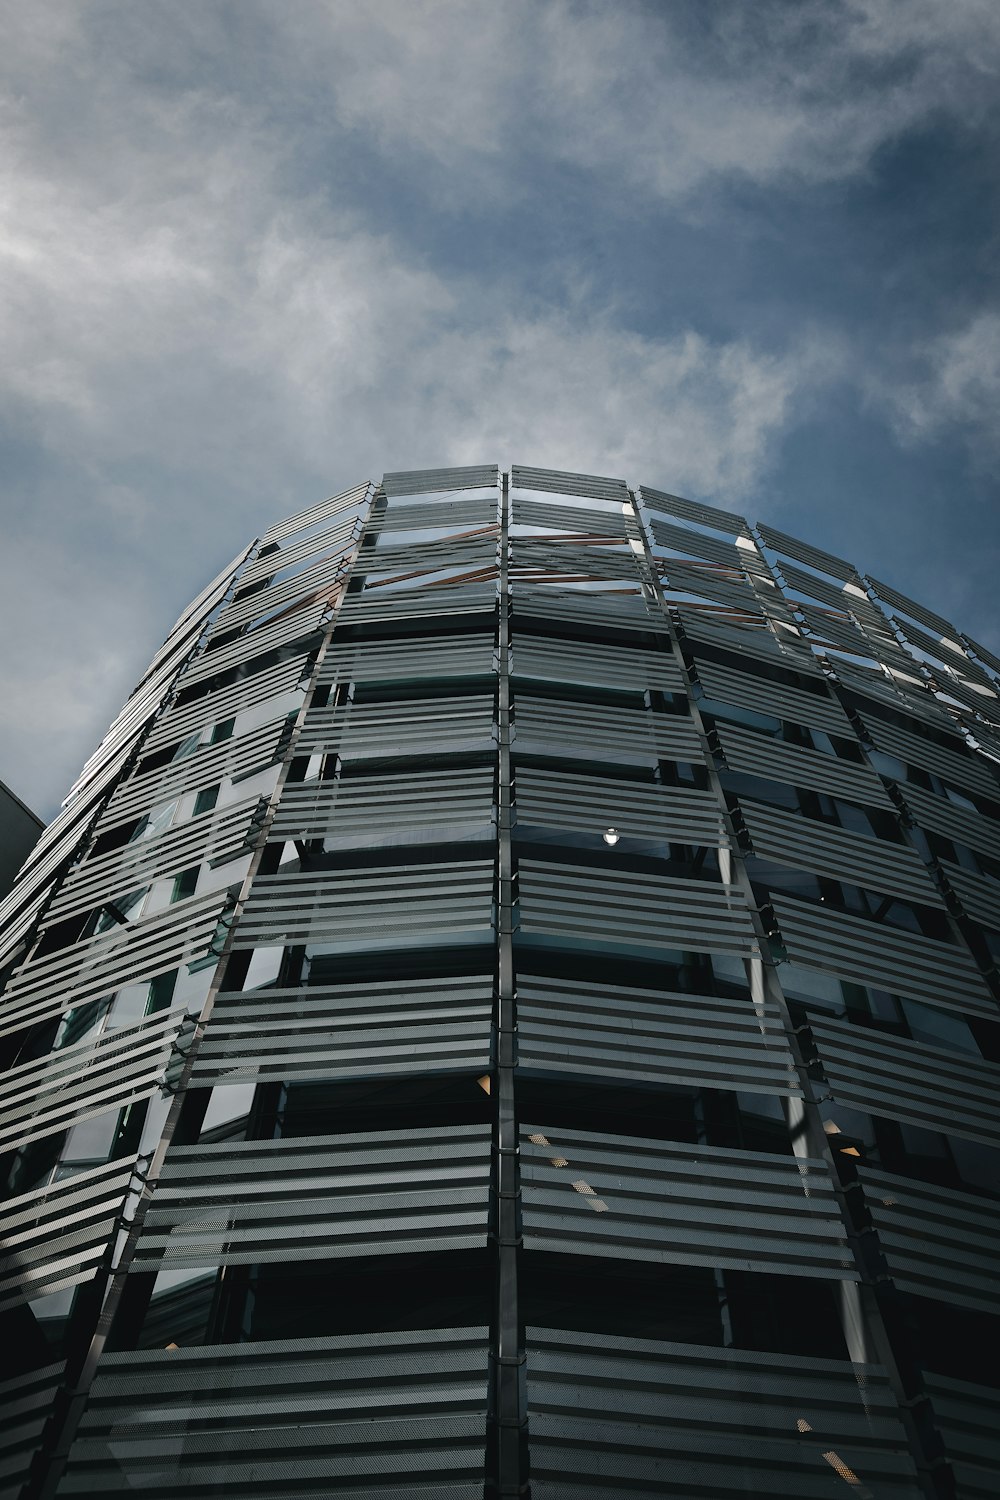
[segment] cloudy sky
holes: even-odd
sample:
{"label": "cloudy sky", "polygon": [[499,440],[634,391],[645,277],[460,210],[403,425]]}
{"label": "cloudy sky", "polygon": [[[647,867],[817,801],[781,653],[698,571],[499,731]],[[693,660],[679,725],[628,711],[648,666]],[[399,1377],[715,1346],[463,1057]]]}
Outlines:
{"label": "cloudy sky", "polygon": [[1000,156],[1000,7],[995,0],[524,0],[3,0],[0,436],[3,446],[1,778],[48,818],[180,608],[267,521],[390,468],[512,460],[619,475],[749,513],[846,555],[1000,649],[993,609],[1000,552],[1000,307],[996,211]]}

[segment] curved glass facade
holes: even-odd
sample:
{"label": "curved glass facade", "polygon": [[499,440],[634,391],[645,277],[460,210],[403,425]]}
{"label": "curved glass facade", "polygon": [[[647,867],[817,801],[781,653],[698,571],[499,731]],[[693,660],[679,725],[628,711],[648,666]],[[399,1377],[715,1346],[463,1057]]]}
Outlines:
{"label": "curved glass facade", "polygon": [[488,466],[388,474],[273,526],[185,610],[0,908],[3,1230],[0,1500],[142,1492],[149,1497],[611,1497],[992,1497],[1000,1487],[995,1349],[1000,1328],[1000,980],[1000,660],[928,609],[824,551],[737,515],[606,477]]}

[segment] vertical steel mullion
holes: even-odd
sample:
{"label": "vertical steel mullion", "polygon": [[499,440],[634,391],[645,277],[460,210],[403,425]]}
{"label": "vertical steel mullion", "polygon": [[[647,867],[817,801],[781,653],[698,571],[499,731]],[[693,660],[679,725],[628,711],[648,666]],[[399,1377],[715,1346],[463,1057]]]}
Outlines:
{"label": "vertical steel mullion", "polygon": [[514,878],[511,835],[512,815],[510,656],[509,599],[509,473],[501,477],[498,574],[497,795],[496,932],[494,1178],[495,1185],[493,1235],[496,1243],[495,1346],[491,1352],[493,1430],[489,1463],[493,1493],[501,1497],[522,1494],[527,1480],[527,1447],[524,1351],[521,1345],[518,1291],[518,1253],[521,1240],[520,1188],[515,1098],[516,1034],[516,994],[513,958]]}

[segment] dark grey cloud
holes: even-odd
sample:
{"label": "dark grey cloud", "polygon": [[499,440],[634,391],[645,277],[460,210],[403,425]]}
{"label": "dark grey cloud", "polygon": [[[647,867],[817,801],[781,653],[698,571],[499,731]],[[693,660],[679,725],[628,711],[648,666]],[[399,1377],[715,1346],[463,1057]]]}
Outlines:
{"label": "dark grey cloud", "polygon": [[[810,535],[830,525],[861,563],[929,594],[987,636],[983,579],[996,534],[983,524],[996,459],[997,299],[984,248],[995,234],[985,212],[951,231],[920,210],[914,189],[934,152],[949,143],[951,201],[978,200],[996,131],[1000,12],[981,3],[692,5],[389,3],[175,3],[168,7],[98,0],[5,10],[0,415],[8,544],[0,561],[5,658],[0,681],[8,723],[3,778],[49,814],[180,606],[245,538],[275,516],[389,467],[512,458],[623,474],[750,510]],[[835,484],[853,446],[869,463],[865,498]],[[911,530],[903,577],[885,559],[898,524]],[[949,522],[940,521],[940,471],[956,477]],[[961,559],[978,526],[978,572]]]}

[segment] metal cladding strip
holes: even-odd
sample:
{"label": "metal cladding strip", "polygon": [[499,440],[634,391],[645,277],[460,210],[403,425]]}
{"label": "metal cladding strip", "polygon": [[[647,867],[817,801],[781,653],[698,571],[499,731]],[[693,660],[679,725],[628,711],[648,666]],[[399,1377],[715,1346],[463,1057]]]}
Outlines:
{"label": "metal cladding strip", "polygon": [[499,527],[491,520],[485,526],[443,536],[406,542],[378,541],[377,545],[363,547],[359,553],[354,568],[354,575],[375,575],[412,569],[428,572],[462,565],[472,568],[489,566],[494,562],[500,538]]}
{"label": "metal cladding strip", "polygon": [[512,469],[512,486],[516,488],[577,496],[596,499],[619,500],[624,503],[630,500],[628,489],[622,480],[605,477],[514,465]]}
{"label": "metal cladding strip", "polygon": [[924,1493],[907,1450],[907,1439],[886,1369],[877,1365],[528,1327],[526,1333],[532,1496],[540,1500],[647,1500],[669,1495],[681,1500],[743,1500],[747,1495],[767,1500],[822,1500],[840,1493],[877,1494],[880,1500],[919,1500]]}
{"label": "metal cladding strip", "polygon": [[496,488],[500,474],[496,465],[473,465],[469,466],[411,471],[396,471],[383,474],[381,490],[389,497],[480,488]]}
{"label": "metal cladding strip", "polygon": [[653,516],[648,524],[654,546],[668,548],[686,557],[706,559],[739,570],[749,562],[750,550],[730,542],[676,525]]}
{"label": "metal cladding strip", "polygon": [[497,502],[494,494],[471,498],[400,504],[394,501],[389,502],[387,510],[374,518],[376,524],[381,522],[380,535],[427,529],[439,531],[452,531],[464,528],[476,528],[495,525],[497,517]]}
{"label": "metal cladding strip", "polygon": [[822,1160],[569,1130],[541,1125],[522,1125],[520,1143],[525,1248],[678,1265],[697,1265],[845,1280],[858,1276],[828,1169]]}
{"label": "metal cladding strip", "polygon": [[651,488],[642,485],[638,492],[645,507],[649,509],[659,511],[692,523],[728,533],[746,537],[750,536],[749,526],[744,517],[738,514],[693,501]]}
{"label": "metal cladding strip", "polygon": [[[897,713],[906,713],[939,729],[954,733],[954,722],[926,684],[911,678],[911,687],[907,691],[895,673],[888,677],[881,669],[872,669],[838,660],[832,663],[837,681],[853,700],[859,697],[873,699]],[[865,706],[863,702],[856,705],[863,714]]]}
{"label": "metal cladding strip", "polygon": [[920,857],[909,846],[845,831],[795,813],[740,799],[740,808],[756,854],[781,866],[844,880],[864,888],[934,907],[943,907],[943,900]]}
{"label": "metal cladding strip", "polygon": [[580,650],[579,643],[514,633],[511,676],[524,680],[572,682],[631,691],[659,690],[663,692],[684,693],[686,689],[685,677],[676,656],[668,652],[627,650],[598,643],[589,643],[585,653]]}
{"label": "metal cladding strip", "polygon": [[836,974],[843,979],[883,989],[910,998],[925,1000],[940,1007],[997,1021],[999,1011],[967,949],[783,896],[773,895],[771,901],[781,932],[782,940],[790,959]]}
{"label": "metal cladding strip", "polygon": [[[494,582],[466,585],[426,585],[390,590],[377,588],[358,593],[349,593],[344,599],[337,617],[337,628],[414,619],[423,622],[434,617],[495,613],[497,606],[497,590]],[[340,645],[343,639],[334,635],[335,644]]]}
{"label": "metal cladding strip", "polygon": [[994,685],[988,674],[970,658],[964,646],[959,639],[939,638],[931,636],[909,623],[893,615],[893,622],[903,634],[908,644],[952,668],[956,672],[962,673],[992,692]]}
{"label": "metal cladding strip", "polygon": [[[862,658],[871,658],[876,654],[873,648],[875,643],[872,635],[858,628],[848,616],[838,617],[828,610],[795,601],[794,606],[812,637],[827,645]],[[899,650],[898,654],[901,658],[904,654]]]}
{"label": "metal cladding strip", "polygon": [[[182,612],[167,635],[164,642],[147,669],[146,677],[150,676],[163,658],[173,647],[179,637],[189,635],[194,624],[201,625],[225,597],[241,567],[254,550],[257,542],[252,542],[240,550],[237,554]],[[145,678],[138,683],[136,691],[144,684]]]}
{"label": "metal cladding strip", "polygon": [[490,1175],[490,1126],[476,1124],[355,1134],[172,1147],[145,1216],[130,1270],[307,1261],[345,1256],[398,1254],[486,1245]]}
{"label": "metal cladding strip", "polygon": [[151,1095],[163,1085],[173,1046],[184,1021],[184,1009],[153,1015],[135,1025],[105,1032],[97,1038],[53,1053],[0,1074],[0,1151],[14,1150],[85,1120]]}
{"label": "metal cladding strip", "polygon": [[316,676],[319,683],[360,682],[408,682],[413,680],[455,677],[494,677],[496,673],[494,634],[483,631],[475,634],[434,637],[421,637],[377,645],[343,643],[328,650]]}
{"label": "metal cladding strip", "polygon": [[927,1184],[861,1164],[856,1171],[890,1276],[897,1288],[947,1303],[995,1314],[1000,1310],[1000,1204],[996,1200],[961,1191]]}
{"label": "metal cladding strip", "polygon": [[[359,524],[357,520],[346,520],[324,532],[316,534],[290,546],[260,554],[239,580],[239,593],[253,585],[272,578],[289,568],[316,558],[318,562],[327,563],[335,560],[342,561],[350,555],[357,539]],[[304,582],[313,569],[299,570],[294,579],[282,580],[281,587],[287,582]],[[233,606],[220,615],[216,628],[219,632],[222,628],[222,620],[226,618]],[[234,605],[245,602],[237,595]]]}
{"label": "metal cladding strip", "polygon": [[261,539],[261,545],[266,546],[295,534],[307,527],[318,525],[334,516],[353,510],[361,515],[374,492],[374,486],[370,483],[358,485],[280,522],[268,530]]}
{"label": "metal cladding strip", "polygon": [[[743,660],[749,658],[824,681],[822,668],[805,639],[796,631],[780,630],[773,632],[760,617],[738,620],[731,618],[728,623],[721,622],[716,613],[689,605],[679,605],[675,612],[687,641],[722,649]],[[697,645],[694,653],[701,657]]]}
{"label": "metal cladding strip", "polygon": [[814,750],[791,745],[720,722],[715,728],[726,763],[731,770],[826,793],[868,806],[876,806],[892,811],[893,805],[880,780],[869,767]]}
{"label": "metal cladding strip", "polygon": [[[30,853],[12,890],[0,904],[0,968],[6,967],[15,958],[53,886],[53,878],[61,865],[72,857],[81,846],[96,815],[99,795],[76,803],[59,815]],[[53,831],[57,830],[52,839],[46,839]]]}
{"label": "metal cladding strip", "polygon": [[964,740],[955,735],[947,746],[867,713],[862,720],[864,729],[877,749],[896,757],[908,765],[933,772],[959,789],[967,788],[1000,801],[1000,781],[989,771],[990,763],[967,747]]}
{"label": "metal cladding strip", "polygon": [[350,561],[350,556],[340,555],[332,559],[325,559],[317,565],[282,582],[256,590],[251,595],[238,597],[219,615],[216,634],[222,635],[231,630],[240,629],[276,612],[284,606],[286,613],[290,612],[290,606],[300,601],[303,607],[310,602],[312,597],[323,590],[328,597],[333,593],[334,587],[345,574]]}
{"label": "metal cladding strip", "polygon": [[515,581],[523,578],[544,580],[545,576],[552,576],[560,582],[575,578],[600,581],[621,580],[639,585],[642,576],[634,553],[626,546],[578,543],[554,538],[516,538],[511,539],[510,574]]}
{"label": "metal cladding strip", "polygon": [[489,1357],[488,1329],[473,1327],[349,1335],[103,1355],[58,1495],[142,1493],[154,1500],[182,1492],[192,1496],[279,1496],[291,1500],[333,1493],[348,1500],[405,1494],[423,1500],[482,1500]]}
{"label": "metal cladding strip", "polygon": [[146,772],[141,772],[120,783],[101,819],[102,829],[108,830],[138,817],[151,809],[200,789],[219,784],[225,779],[236,781],[268,767],[280,758],[288,718],[284,716],[245,734],[201,747],[193,753]]}
{"label": "metal cladding strip", "polygon": [[892,1035],[838,1021],[810,1019],[810,1027],[833,1100],[848,1107],[916,1124],[922,1128],[1000,1146],[1000,1124],[995,1103],[1000,1092],[1000,1067],[968,1053],[940,1049]]}
{"label": "metal cladding strip", "polygon": [[739,671],[699,658],[696,662],[697,676],[707,698],[719,702],[744,707],[761,714],[768,714],[799,724],[818,728],[851,740],[855,737],[850,721],[839,703],[825,691],[816,694],[757,676],[751,672]]}
{"label": "metal cladding strip", "polygon": [[493,745],[494,704],[492,696],[482,694],[369,704],[353,704],[309,711],[296,747],[299,754],[334,751],[345,760],[368,758],[417,757],[429,754],[489,750]]}
{"label": "metal cladding strip", "polygon": [[258,629],[242,635],[213,650],[207,651],[186,669],[183,680],[185,689],[200,681],[211,679],[237,667],[241,667],[271,652],[303,642],[299,650],[305,650],[306,639],[317,634],[329,613],[330,607],[327,603],[319,602],[307,609],[297,612],[290,616],[266,623]]}
{"label": "metal cladding strip", "polygon": [[489,838],[494,810],[494,769],[490,766],[470,766],[456,771],[371,777],[342,777],[336,780],[293,783],[286,787],[268,833],[269,842],[325,838],[329,847],[367,846],[412,842],[421,835],[446,840],[466,830],[477,830]]}
{"label": "metal cladding strip", "polygon": [[834,555],[809,545],[779,530],[760,523],[757,528],[766,545],[776,552],[787,556],[810,567],[846,582],[859,582],[859,575],[852,564]]}
{"label": "metal cladding strip", "polygon": [[704,881],[562,866],[523,858],[519,863],[519,935],[572,938],[585,948],[597,942],[615,952],[624,949],[682,949],[749,956],[757,951],[751,919],[739,887]]}
{"label": "metal cladding strip", "polygon": [[622,506],[572,505],[542,502],[515,496],[511,508],[511,525],[516,526],[527,526],[549,530],[577,532],[623,539],[637,533],[635,521],[631,511],[623,511]]}
{"label": "metal cladding strip", "polygon": [[[302,680],[309,658],[303,654],[242,678],[226,687],[210,691],[195,699],[173,704],[157,722],[143,746],[144,753],[148,754],[189,738],[192,734],[229,719],[247,708],[258,708],[270,700],[304,688]],[[182,680],[180,687],[187,687]]]}
{"label": "metal cladding strip", "polygon": [[981,661],[991,668],[993,672],[1000,673],[1000,658],[984,646],[968,635],[962,635],[962,639]]}
{"label": "metal cladding strip", "polygon": [[228,896],[218,891],[180,901],[154,915],[83,940],[56,953],[28,960],[10,980],[0,1008],[0,1036],[16,1033],[41,1020],[53,1019],[91,1000],[110,995],[126,985],[149,980],[206,956],[226,908]]}
{"label": "metal cladding strip", "polygon": [[720,572],[712,570],[707,564],[702,568],[694,564],[680,563],[670,558],[659,560],[666,575],[662,582],[664,592],[697,595],[743,611],[750,614],[763,615],[764,611],[758,596],[746,582],[731,578]]}
{"label": "metal cladding strip", "polygon": [[544,771],[518,766],[516,778],[516,810],[519,824],[561,829],[599,836],[609,827],[630,837],[653,841],[670,841],[711,847],[728,847],[728,837],[715,797],[710,793],[687,788],[668,788],[649,782],[623,781]]}
{"label": "metal cladding strip", "polygon": [[330,1080],[484,1072],[491,1062],[492,976],[470,976],[340,985],[334,988],[268,989],[257,997],[251,992],[221,993],[213,1010],[212,1023],[200,1045],[192,1074],[195,1085],[240,1083],[245,1081]]}
{"label": "metal cladding strip", "polygon": [[900,610],[935,632],[954,640],[958,638],[958,633],[951,623],[905,595],[876,579],[869,576],[867,581],[882,603]]}
{"label": "metal cladding strip", "polygon": [[0,1311],[90,1280],[108,1253],[113,1232],[120,1219],[137,1164],[135,1155],[91,1169],[7,1200],[0,1207]]}
{"label": "metal cladding strip", "polygon": [[806,597],[820,602],[842,612],[855,614],[859,619],[878,627],[881,631],[887,631],[886,619],[882,612],[875,607],[860,584],[853,581],[834,585],[787,562],[781,562],[781,574],[787,589],[804,593]]}
{"label": "metal cladding strip", "polygon": [[685,715],[657,713],[549,699],[521,694],[516,697],[513,748],[518,753],[558,754],[593,761],[605,760],[646,765],[661,759],[676,760],[694,764],[703,763],[703,750],[692,720]]}
{"label": "metal cladding strip", "polygon": [[942,695],[954,699],[965,709],[988,718],[995,727],[1000,720],[1000,700],[993,691],[977,687],[974,683],[962,681],[943,670],[934,670],[934,682],[936,691]]}
{"label": "metal cladding strip", "polygon": [[20,911],[6,920],[2,925],[2,938],[0,942],[0,973],[13,964],[16,959],[27,952],[29,936],[54,886],[53,882],[41,886],[34,891],[31,899],[26,902]]}
{"label": "metal cladding strip", "polygon": [[518,1052],[520,1068],[585,1077],[595,1076],[687,1087],[708,1087],[796,1097],[803,1093],[777,1006],[712,996],[601,985],[520,974],[518,984]]}
{"label": "metal cladding strip", "polygon": [[540,620],[548,623],[555,620],[584,625],[591,630],[612,628],[633,633],[668,633],[670,627],[661,612],[646,602],[638,588],[620,591],[559,588],[555,586],[537,586],[516,579],[512,592],[513,619],[516,630],[528,619]]}
{"label": "metal cladding strip", "polygon": [[257,831],[255,816],[261,803],[256,796],[246,802],[214,809],[181,823],[152,838],[142,838],[99,856],[87,858],[70,870],[46,914],[46,927],[73,914],[88,912],[156,880],[176,875],[206,862],[217,868],[250,849]]}
{"label": "metal cladding strip", "polygon": [[257,877],[235,933],[235,949],[306,942],[349,952],[407,943],[441,942],[448,935],[462,941],[489,933],[492,918],[493,864],[483,860],[303,874],[280,874]]}
{"label": "metal cladding strip", "polygon": [[960,807],[949,799],[907,781],[906,786],[900,786],[907,809],[916,825],[966,844],[969,849],[978,849],[995,859],[1000,859],[1000,822],[994,817],[988,817],[970,807]]}
{"label": "metal cladding strip", "polygon": [[1000,1431],[997,1424],[998,1394],[996,1387],[987,1387],[924,1371],[922,1375],[922,1385],[932,1404],[932,1420],[943,1440],[947,1458],[956,1482],[956,1494],[963,1500],[993,1500],[1000,1491]]}
{"label": "metal cladding strip", "polygon": [[941,860],[940,867],[953,891],[958,898],[966,914],[977,922],[1000,933],[1000,884],[989,878],[974,874],[949,861]]}
{"label": "metal cladding strip", "polygon": [[26,1372],[0,1384],[0,1497],[4,1500],[18,1500],[29,1477],[35,1453],[41,1445],[43,1435],[65,1373],[64,1363],[59,1362]]}

